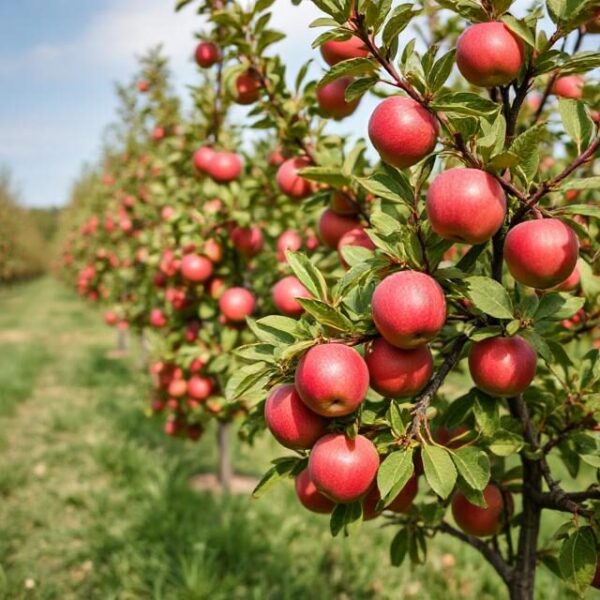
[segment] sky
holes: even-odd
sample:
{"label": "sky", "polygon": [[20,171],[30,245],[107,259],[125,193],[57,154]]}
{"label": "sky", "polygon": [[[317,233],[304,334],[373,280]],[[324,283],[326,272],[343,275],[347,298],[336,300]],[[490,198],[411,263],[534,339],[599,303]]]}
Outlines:
{"label": "sky", "polygon": [[[195,44],[192,33],[202,29],[203,22],[191,7],[175,14],[173,0],[0,0],[0,165],[8,165],[25,204],[29,206],[61,205],[68,201],[70,187],[84,162],[97,158],[104,128],[113,118],[116,104],[114,82],[128,80],[136,68],[136,57],[161,42],[170,59],[176,87],[185,96],[185,85],[194,81],[196,67],[191,58]],[[293,75],[304,61],[318,54],[309,47],[318,31],[308,29],[308,23],[322,14],[307,0],[297,7],[292,6],[290,0],[277,0],[273,8],[273,26],[287,34],[288,38],[279,44],[278,51],[288,58],[288,70]],[[366,132],[366,121],[377,100],[365,97],[355,116],[335,128],[340,132]],[[517,0],[516,7],[521,9],[529,0]],[[317,60],[313,68],[317,74],[322,68]]]}

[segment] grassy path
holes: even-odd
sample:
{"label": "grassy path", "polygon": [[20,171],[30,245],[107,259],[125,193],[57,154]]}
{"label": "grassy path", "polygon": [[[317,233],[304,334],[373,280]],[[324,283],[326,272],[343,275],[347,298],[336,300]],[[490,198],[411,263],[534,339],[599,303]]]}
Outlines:
{"label": "grassy path", "polygon": [[[196,444],[165,439],[158,425],[144,415],[145,380],[131,362],[106,358],[114,343],[114,333],[103,326],[98,315],[49,278],[0,292],[0,598],[86,599],[294,599],[461,599],[496,600],[503,597],[494,575],[468,549],[458,548],[450,540],[431,547],[427,567],[392,569],[386,555],[392,533],[369,523],[351,538],[330,540],[327,520],[299,510],[290,486],[282,486],[260,502],[245,497],[221,498],[189,491],[187,481],[192,474],[211,470],[215,459],[212,434]],[[275,451],[264,442],[243,455],[237,451],[236,464],[241,472],[260,473]],[[540,582],[540,599],[566,598],[548,574]]]}

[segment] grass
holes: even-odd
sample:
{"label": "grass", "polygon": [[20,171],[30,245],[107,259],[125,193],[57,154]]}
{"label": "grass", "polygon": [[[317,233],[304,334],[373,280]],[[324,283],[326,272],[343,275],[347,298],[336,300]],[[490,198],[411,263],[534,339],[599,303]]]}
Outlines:
{"label": "grass", "polygon": [[[505,596],[493,571],[470,549],[442,537],[431,545],[427,565],[412,569],[407,564],[398,569],[389,566],[387,552],[393,532],[369,522],[350,538],[330,539],[327,519],[300,510],[290,485],[280,487],[259,502],[246,497],[222,497],[192,492],[187,484],[191,475],[212,470],[215,463],[214,431],[197,444],[166,439],[157,423],[144,416],[146,379],[135,369],[135,361],[107,359],[107,351],[114,347],[114,333],[103,326],[99,317],[52,280],[45,279],[0,293],[0,598],[72,599],[291,600],[308,598],[345,600],[415,598],[496,600]],[[278,451],[266,438],[251,449],[235,447],[236,470],[258,475]],[[568,597],[552,575],[540,569],[538,597],[550,600]]]}

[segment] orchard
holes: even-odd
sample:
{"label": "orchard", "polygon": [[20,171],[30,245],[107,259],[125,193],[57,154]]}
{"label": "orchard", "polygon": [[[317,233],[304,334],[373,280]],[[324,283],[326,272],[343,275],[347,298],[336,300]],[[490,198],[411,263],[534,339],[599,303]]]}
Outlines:
{"label": "orchard", "polygon": [[[312,0],[320,16],[296,36],[311,59],[296,70],[278,49],[285,36],[271,24],[275,11],[284,9],[289,20],[303,7],[276,6],[282,0],[178,0],[174,8],[199,22],[188,52],[196,70],[183,95],[175,86],[168,58],[159,46],[139,58],[137,71],[117,88],[118,114],[106,133],[100,158],[81,172],[61,219],[56,264],[60,280],[87,302],[116,333],[118,360],[130,364],[135,395],[143,401],[151,429],[173,439],[173,455],[211,447],[212,491],[227,504],[248,477],[236,471],[236,456],[250,462],[268,457],[272,464],[254,482],[253,499],[268,513],[271,494],[293,493],[280,528],[316,512],[316,526],[335,548],[368,544],[376,530],[384,533],[367,551],[392,574],[370,595],[355,589],[342,597],[404,598],[389,582],[402,570],[423,574],[440,547],[467,549],[495,575],[490,597],[531,600],[545,596],[539,578],[551,577],[559,597],[596,597],[600,584],[600,107],[600,1],[427,0],[396,4],[386,0]],[[421,597],[440,598],[425,578],[420,583]],[[272,588],[272,597],[294,597],[294,592]],[[450,597],[472,597],[455,589]]]}

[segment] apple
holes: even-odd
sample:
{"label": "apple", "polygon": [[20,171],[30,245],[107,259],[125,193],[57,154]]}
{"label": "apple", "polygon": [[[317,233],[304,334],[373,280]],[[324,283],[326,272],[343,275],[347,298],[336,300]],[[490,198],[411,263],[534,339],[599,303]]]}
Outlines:
{"label": "apple", "polygon": [[225,290],[225,282],[223,278],[219,277],[214,277],[210,282],[208,286],[208,290],[211,298],[217,300],[221,297]]}
{"label": "apple", "polygon": [[372,300],[372,313],[376,328],[386,341],[397,348],[410,349],[423,345],[434,339],[443,327],[446,317],[446,303],[443,290],[436,280],[426,274],[409,270],[391,274],[377,285]]}
{"label": "apple", "polygon": [[322,213],[318,223],[319,235],[324,244],[331,249],[337,249],[339,243],[344,235],[360,226],[360,222],[353,216],[340,215],[329,208]]}
{"label": "apple", "polygon": [[225,291],[219,299],[219,308],[222,314],[228,322],[244,322],[246,318],[252,314],[256,306],[256,300],[253,294],[247,289],[240,287],[232,287]]}
{"label": "apple", "polygon": [[298,250],[302,247],[302,237],[294,230],[285,230],[278,238],[276,244],[277,260],[280,262],[287,262],[286,253],[287,250],[294,252]]}
{"label": "apple", "polygon": [[143,80],[139,80],[137,84],[137,88],[140,93],[146,93],[149,89],[149,84],[147,80],[141,79]]}
{"label": "apple", "polygon": [[310,409],[319,414],[328,417],[335,417],[347,415],[355,411],[365,398],[369,387],[369,374],[367,366],[362,356],[353,348],[340,343],[324,343],[311,348],[302,356],[297,367],[295,375],[296,388],[301,398]]}
{"label": "apple", "polygon": [[199,172],[204,173],[208,173],[210,165],[216,153],[214,149],[208,146],[202,146],[196,150],[193,156],[193,165]]}
{"label": "apple", "polygon": [[345,99],[345,94],[347,89],[353,81],[353,77],[342,77],[331,82],[317,89],[316,95],[318,104],[321,111],[325,116],[340,120],[354,113],[360,101],[360,97],[348,102]]}
{"label": "apple", "polygon": [[295,317],[299,317],[305,310],[297,300],[297,298],[311,298],[312,296],[302,283],[294,276],[286,276],[275,284],[272,290],[272,295],[273,301],[278,311],[286,316]]}
{"label": "apple", "polygon": [[583,95],[583,89],[585,82],[584,76],[578,75],[566,75],[568,76],[559,77],[555,80],[552,86],[551,92],[557,96],[570,99],[581,99]]}
{"label": "apple", "polygon": [[206,256],[212,263],[217,264],[221,262],[223,258],[223,249],[221,244],[217,240],[213,238],[209,238],[203,245],[203,251]]}
{"label": "apple", "polygon": [[571,291],[575,290],[579,287],[581,280],[581,274],[580,269],[577,264],[570,276],[555,288],[559,291]]}
{"label": "apple", "polygon": [[158,126],[153,129],[152,136],[153,140],[158,141],[162,140],[165,137],[166,133],[164,127],[163,127]]}
{"label": "apple", "polygon": [[212,42],[203,41],[198,44],[195,53],[195,58],[198,65],[203,68],[208,68],[221,60],[221,54],[219,48]]}
{"label": "apple", "polygon": [[304,168],[310,166],[311,162],[308,157],[302,156],[288,159],[281,164],[277,171],[276,180],[278,186],[282,193],[291,198],[299,200],[307,197],[312,193],[313,187],[311,182],[300,176],[298,172]]}
{"label": "apple", "polygon": [[298,499],[305,508],[312,512],[323,514],[327,514],[331,513],[336,504],[319,492],[310,477],[309,469],[305,468],[295,479],[295,489]]}
{"label": "apple", "polygon": [[190,397],[200,401],[207,399],[212,394],[214,387],[214,383],[211,378],[200,375],[194,375],[187,381],[187,393]]}
{"label": "apple", "polygon": [[366,232],[363,227],[357,227],[347,232],[343,235],[338,243],[338,252],[341,261],[344,266],[347,266],[343,258],[342,249],[347,246],[353,246],[362,247],[369,250],[374,250],[377,248]]}
{"label": "apple", "polygon": [[251,71],[246,71],[238,76],[235,83],[236,87],[236,91],[235,102],[241,105],[247,105],[252,104],[259,99],[262,86],[261,81],[258,75]]}
{"label": "apple", "polygon": [[191,282],[198,283],[207,281],[212,276],[213,270],[213,263],[205,256],[194,254],[187,254],[182,258],[180,270],[183,277]]}
{"label": "apple", "polygon": [[364,57],[368,56],[369,52],[360,38],[353,36],[348,39],[339,41],[333,40],[328,41],[322,44],[320,48],[321,53],[325,61],[331,66],[347,59]]}
{"label": "apple", "polygon": [[[418,480],[417,476],[413,474],[395,498],[385,509],[397,513],[407,513],[410,509],[415,498],[418,492]],[[363,499],[363,520],[371,520],[380,515],[382,511],[376,511],[377,504],[380,502],[381,497],[377,486],[373,486],[372,488]]]}
{"label": "apple", "polygon": [[161,309],[156,308],[151,310],[150,317],[150,326],[157,328],[161,328],[165,326],[167,322],[166,317]]}
{"label": "apple", "polygon": [[267,427],[280,444],[290,449],[296,450],[309,449],[326,433],[327,419],[311,411],[301,399],[293,384],[286,384],[273,389],[266,400],[264,414]]}
{"label": "apple", "polygon": [[464,494],[458,489],[453,495],[451,505],[453,517],[456,523],[465,533],[478,537],[486,537],[497,533],[502,523],[504,510],[504,500],[500,490],[495,484],[489,484],[482,493],[488,507],[484,508],[475,505],[468,501]]}
{"label": "apple", "polygon": [[394,398],[410,397],[419,393],[429,381],[433,371],[433,359],[429,346],[424,345],[414,349],[407,350],[394,347],[382,338],[377,338],[370,345],[365,355],[365,360],[369,371],[370,385],[373,389],[383,396]]}
{"label": "apple", "polygon": [[179,398],[184,396],[187,392],[187,384],[185,380],[181,379],[173,379],[170,383],[168,387],[168,394],[173,398]]}
{"label": "apple", "polygon": [[476,386],[483,391],[492,396],[508,397],[519,395],[528,388],[535,376],[537,365],[537,354],[528,342],[520,336],[512,337],[497,337],[487,338],[472,345],[468,357],[469,369]]}
{"label": "apple", "polygon": [[457,449],[463,447],[467,442],[466,435],[469,431],[468,427],[462,425],[449,429],[445,426],[438,426],[432,433],[432,437],[437,443],[450,449]]}
{"label": "apple", "polygon": [[231,239],[234,246],[241,254],[248,258],[250,258],[261,252],[264,246],[264,238],[261,230],[259,226],[246,227],[236,226],[231,233]]}
{"label": "apple", "polygon": [[510,230],[505,238],[504,249],[504,257],[509,270],[515,280],[524,285],[540,289],[548,289],[561,283],[571,275],[577,263],[579,248],[578,238],[573,230],[559,219],[549,218],[528,221],[520,223]]}
{"label": "apple", "polygon": [[454,168],[444,172],[435,178],[428,190],[426,204],[428,218],[434,232],[444,239],[475,245],[488,241],[502,226],[506,213],[506,198],[502,187],[493,176],[482,170],[470,168]]}
{"label": "apple", "polygon": [[208,166],[208,174],[213,180],[219,183],[229,183],[239,178],[243,170],[243,163],[241,157],[237,154],[233,152],[221,151],[223,152],[215,152],[213,157]]}
{"label": "apple", "polygon": [[118,323],[119,319],[117,314],[113,311],[109,311],[104,312],[104,320],[106,324],[110,326],[114,326]]}
{"label": "apple", "polygon": [[285,158],[282,148],[278,147],[271,151],[268,156],[268,164],[273,167],[278,167],[284,162]]}
{"label": "apple", "polygon": [[472,25],[465,30],[458,39],[457,46],[456,60],[460,73],[472,84],[479,87],[488,88],[507,85],[518,77],[525,60],[525,49],[523,41],[502,22],[487,22]]}
{"label": "apple", "polygon": [[362,435],[358,435],[352,439],[341,433],[332,433],[324,436],[317,441],[310,454],[308,467],[310,477],[318,490],[332,500],[338,503],[348,503],[359,499],[370,489],[375,480],[379,464],[379,457],[375,446],[369,439]]}
{"label": "apple", "polygon": [[368,130],[369,138],[383,161],[400,169],[406,169],[419,162],[434,150],[437,140],[439,129],[435,116],[413,99],[400,96],[393,96],[382,101],[373,112],[369,121]]}
{"label": "apple", "polygon": [[339,215],[356,215],[359,211],[359,205],[349,194],[336,190],[331,194],[330,207],[332,210]]}

